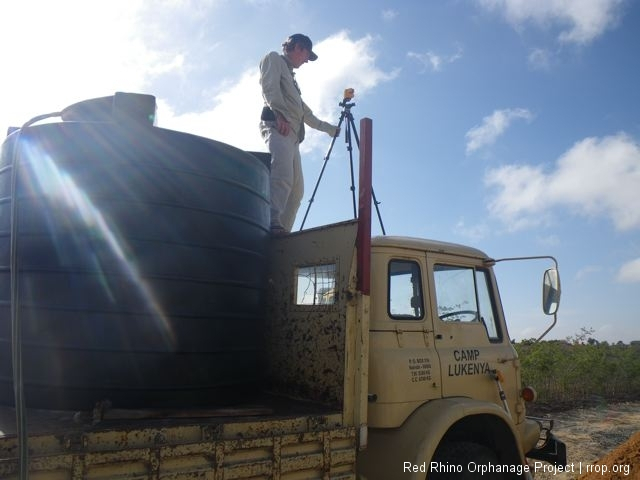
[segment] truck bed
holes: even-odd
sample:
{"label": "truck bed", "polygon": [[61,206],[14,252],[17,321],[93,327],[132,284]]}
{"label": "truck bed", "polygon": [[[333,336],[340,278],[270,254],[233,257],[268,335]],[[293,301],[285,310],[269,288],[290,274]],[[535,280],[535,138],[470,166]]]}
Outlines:
{"label": "truck bed", "polygon": [[[144,479],[209,478],[213,479],[260,478],[323,478],[340,479],[355,478],[356,428],[342,425],[342,413],[306,402],[265,395],[252,404],[213,409],[181,410],[106,410],[90,412],[28,410],[28,424],[31,478],[72,479],[99,478]],[[18,462],[14,412],[12,408],[0,407],[0,479],[17,479]]]}
{"label": "truck bed", "polygon": [[[358,439],[366,428],[366,371],[368,360],[365,348],[369,323],[355,291],[355,243],[357,222],[350,221],[293,234],[272,241],[265,333],[264,393],[257,392],[246,403],[223,408],[167,410],[122,410],[98,407],[92,412],[62,412],[29,410],[27,414],[30,480],[110,479],[355,479],[356,451],[363,446]],[[20,461],[14,409],[0,407],[0,479],[17,479]],[[332,271],[332,283],[320,302],[315,296],[299,301],[298,294],[305,291],[310,281],[307,272]]]}

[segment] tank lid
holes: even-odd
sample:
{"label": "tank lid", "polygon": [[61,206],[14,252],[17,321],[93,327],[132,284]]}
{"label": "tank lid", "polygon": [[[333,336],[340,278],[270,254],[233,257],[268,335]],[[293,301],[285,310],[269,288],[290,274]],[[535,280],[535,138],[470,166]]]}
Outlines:
{"label": "tank lid", "polygon": [[143,124],[155,125],[156,119],[156,99],[153,95],[133,93],[116,92],[115,95],[85,100],[71,105],[62,110],[61,115],[62,120],[66,121],[123,122],[132,122]]}

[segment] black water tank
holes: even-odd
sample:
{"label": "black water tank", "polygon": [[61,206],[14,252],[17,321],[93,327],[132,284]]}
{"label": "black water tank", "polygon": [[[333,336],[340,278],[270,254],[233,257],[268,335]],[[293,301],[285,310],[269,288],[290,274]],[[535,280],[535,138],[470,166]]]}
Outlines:
{"label": "black water tank", "polygon": [[[10,226],[12,202],[16,202],[18,219],[15,239],[17,250],[18,319],[22,328],[24,387],[28,407],[75,409],[91,408],[97,400],[110,399],[115,407],[185,406],[227,403],[252,391],[260,380],[261,321],[264,303],[269,223],[268,168],[256,157],[225,144],[189,134],[141,125],[119,126],[112,123],[64,122],[28,127],[4,140],[0,162],[0,403],[12,404]],[[16,193],[11,189],[12,163],[18,161]]]}

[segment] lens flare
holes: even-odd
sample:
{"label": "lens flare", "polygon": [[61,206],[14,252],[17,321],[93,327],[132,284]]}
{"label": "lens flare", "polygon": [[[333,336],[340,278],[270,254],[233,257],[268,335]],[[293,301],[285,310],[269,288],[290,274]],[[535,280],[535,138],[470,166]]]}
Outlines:
{"label": "lens flare", "polygon": [[[132,283],[160,328],[165,343],[172,351],[175,346],[175,336],[170,322],[152,288],[138,269],[127,245],[126,239],[119,234],[117,225],[107,219],[93,200],[68,172],[58,166],[55,160],[39,146],[30,144],[26,138],[22,148],[21,167],[29,171],[22,183],[26,190],[24,196],[38,196],[46,198],[46,205],[50,207],[46,220],[51,232],[61,232],[59,222],[64,221],[64,232],[73,234],[74,248],[80,249],[85,258],[90,258],[97,273],[106,296],[113,302],[115,298],[105,270],[116,271]],[[107,246],[109,254],[109,264],[105,265],[105,259],[101,258],[92,251],[92,246],[100,243]],[[57,255],[62,259],[74,253],[66,251],[69,244],[62,246],[56,241]]]}

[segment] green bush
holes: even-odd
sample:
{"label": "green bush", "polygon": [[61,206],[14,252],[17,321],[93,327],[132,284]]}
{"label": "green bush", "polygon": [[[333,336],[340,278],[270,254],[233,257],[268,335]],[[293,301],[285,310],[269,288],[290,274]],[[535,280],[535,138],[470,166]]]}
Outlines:
{"label": "green bush", "polygon": [[532,385],[538,393],[539,402],[554,404],[582,404],[592,401],[595,397],[610,400],[640,399],[640,344],[610,344],[596,341],[588,336],[589,330],[583,329],[581,334],[569,338],[565,341],[540,341],[526,340],[514,344],[521,361],[523,385]]}

